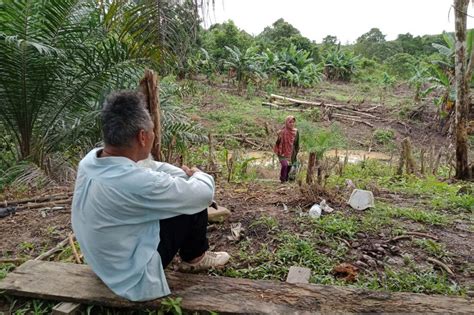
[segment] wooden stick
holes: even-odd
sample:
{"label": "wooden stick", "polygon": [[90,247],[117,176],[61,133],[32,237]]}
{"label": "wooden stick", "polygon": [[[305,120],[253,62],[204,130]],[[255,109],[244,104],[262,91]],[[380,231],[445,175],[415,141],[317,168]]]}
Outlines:
{"label": "wooden stick", "polygon": [[381,106],[382,105],[378,105],[371,107],[367,109],[362,109],[359,111],[368,112],[372,111],[374,110]]}
{"label": "wooden stick", "polygon": [[79,256],[76,248],[74,242],[74,235],[75,234],[71,233],[68,238],[70,246],[71,246],[74,257],[76,261],[76,263],[81,264],[82,264],[82,262]]}
{"label": "wooden stick", "polygon": [[340,116],[338,116],[339,118],[355,122],[362,123],[372,128],[374,128],[374,125],[365,121],[357,119],[347,118],[349,117],[343,117],[344,115]]}
{"label": "wooden stick", "polygon": [[380,118],[376,116],[371,114],[360,111],[350,109],[342,107],[341,108],[337,108],[343,111],[351,112],[351,113],[359,115],[364,116],[375,119],[376,119]]}
{"label": "wooden stick", "polygon": [[49,257],[55,253],[61,250],[62,247],[68,243],[69,239],[70,238],[66,238],[55,246],[55,247],[44,253],[35,258],[34,260],[41,260],[45,259]]}
{"label": "wooden stick", "polygon": [[430,238],[434,240],[439,240],[439,238],[433,235],[428,234],[420,232],[406,232],[405,235],[411,235],[423,237]]}
{"label": "wooden stick", "polygon": [[442,262],[436,259],[429,257],[428,256],[427,261],[428,261],[436,265],[437,265],[443,269],[449,274],[452,276],[455,276],[454,272],[445,264]]}
{"label": "wooden stick", "polygon": [[388,242],[394,242],[405,239],[409,239],[412,240],[412,237],[409,235],[402,235],[395,237],[387,241]]}

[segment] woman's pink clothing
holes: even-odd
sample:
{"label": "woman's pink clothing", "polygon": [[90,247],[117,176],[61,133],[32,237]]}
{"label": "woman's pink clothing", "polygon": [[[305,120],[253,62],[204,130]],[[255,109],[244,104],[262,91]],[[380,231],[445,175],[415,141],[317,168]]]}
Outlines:
{"label": "woman's pink clothing", "polygon": [[281,129],[278,133],[278,139],[273,149],[276,154],[283,157],[290,159],[292,156],[294,143],[297,133],[297,129],[291,127],[289,123],[296,119],[292,116],[288,116],[285,120],[285,127]]}

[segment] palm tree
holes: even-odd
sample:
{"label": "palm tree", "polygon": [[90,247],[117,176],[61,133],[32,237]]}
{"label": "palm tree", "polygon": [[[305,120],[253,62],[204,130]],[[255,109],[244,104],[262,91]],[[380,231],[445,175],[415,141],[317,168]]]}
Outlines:
{"label": "palm tree", "polygon": [[[110,90],[136,87],[144,68],[161,64],[168,46],[157,46],[158,30],[170,39],[181,21],[175,18],[174,10],[164,10],[159,1],[144,1],[46,0],[42,1],[26,0],[0,2],[0,87],[0,132],[6,135],[13,144],[11,148],[16,160],[28,160],[44,169],[48,154],[60,149],[64,150],[66,144],[77,145],[74,140],[80,135],[89,132],[96,122],[97,111],[101,100]],[[195,0],[196,9],[208,2]],[[167,29],[160,28],[166,21]],[[153,24],[158,18],[161,24]]]}
{"label": "palm tree", "polygon": [[41,166],[45,155],[69,133],[57,133],[70,130],[78,118],[90,111],[92,102],[107,90],[124,82],[129,82],[135,78],[144,64],[151,61],[156,51],[153,47],[146,49],[140,48],[139,32],[128,32],[137,25],[131,21],[126,27],[120,27],[116,21],[125,18],[125,14],[135,15],[135,22],[139,22],[139,13],[136,6],[121,6],[112,3],[104,15],[97,15],[98,9],[93,1],[68,0],[60,1],[39,1],[19,0],[2,3],[0,19],[3,27],[0,37],[0,96],[2,103],[0,110],[1,128],[11,135],[16,144],[18,160],[29,159]]}

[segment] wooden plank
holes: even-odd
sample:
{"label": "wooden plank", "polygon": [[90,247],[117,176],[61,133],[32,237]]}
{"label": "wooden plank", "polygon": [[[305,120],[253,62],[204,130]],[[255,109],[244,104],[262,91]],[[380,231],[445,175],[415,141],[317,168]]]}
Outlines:
{"label": "wooden plank", "polygon": [[311,274],[311,270],[308,268],[301,267],[295,266],[291,266],[287,277],[286,282],[291,283],[309,283],[309,281]]}
{"label": "wooden plank", "polygon": [[[259,281],[170,272],[166,275],[174,297],[182,297],[182,309],[193,311],[212,311],[237,314],[248,313],[278,314],[315,313],[388,313],[392,312],[405,313],[418,313],[471,314],[474,307],[473,299],[467,298],[407,293],[396,293],[364,290],[345,287],[285,283],[274,281]],[[160,299],[139,303],[130,302],[113,294],[94,274],[87,265],[83,265],[38,261],[28,261],[0,281],[0,290],[5,290],[6,294],[87,304],[97,304],[118,307],[145,308],[157,308],[160,304]]]}

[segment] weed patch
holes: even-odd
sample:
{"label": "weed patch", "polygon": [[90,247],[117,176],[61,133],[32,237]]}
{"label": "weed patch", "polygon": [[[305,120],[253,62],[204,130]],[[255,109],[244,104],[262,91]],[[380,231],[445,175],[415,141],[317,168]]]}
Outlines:
{"label": "weed patch", "polygon": [[447,216],[437,213],[434,211],[427,211],[418,209],[410,208],[389,208],[388,213],[391,217],[398,218],[406,218],[412,220],[416,222],[425,223],[432,225],[447,225],[450,221]]}
{"label": "weed patch", "polygon": [[389,268],[385,268],[385,272],[378,278],[364,277],[360,277],[356,285],[365,288],[375,290],[385,290],[395,292],[409,292],[431,294],[439,294],[460,295],[465,293],[465,289],[461,288],[457,284],[450,282],[448,278],[433,271],[424,271],[417,269],[410,271],[395,271]]}
{"label": "weed patch", "polygon": [[327,215],[323,216],[317,219],[311,219],[312,226],[316,228],[316,230],[322,232],[331,236],[336,236],[352,238],[360,229],[359,223],[355,217],[345,216],[340,213],[333,213],[335,214]]}

